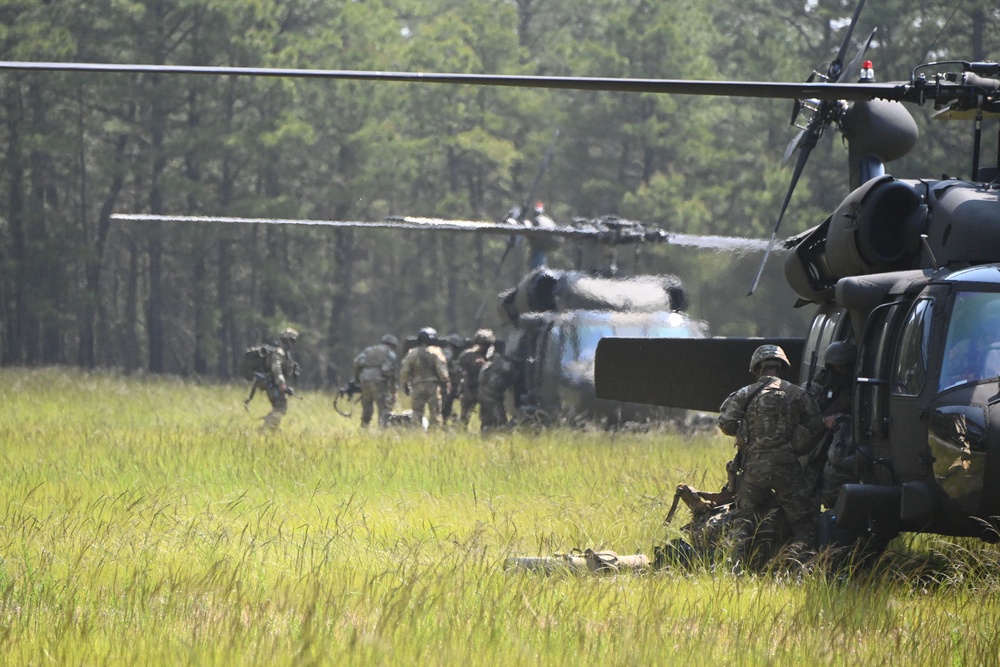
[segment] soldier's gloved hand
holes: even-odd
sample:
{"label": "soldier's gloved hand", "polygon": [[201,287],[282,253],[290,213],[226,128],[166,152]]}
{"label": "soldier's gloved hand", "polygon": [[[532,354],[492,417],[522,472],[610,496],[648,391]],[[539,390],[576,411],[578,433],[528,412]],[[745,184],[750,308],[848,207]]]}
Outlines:
{"label": "soldier's gloved hand", "polygon": [[286,386],[285,391],[286,394],[290,396],[294,396],[295,394],[294,390],[290,387]]}

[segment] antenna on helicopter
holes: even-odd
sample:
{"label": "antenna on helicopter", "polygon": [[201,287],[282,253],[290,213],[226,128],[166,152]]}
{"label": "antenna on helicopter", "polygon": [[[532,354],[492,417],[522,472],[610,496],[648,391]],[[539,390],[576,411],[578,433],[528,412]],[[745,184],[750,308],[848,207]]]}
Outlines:
{"label": "antenna on helicopter", "polygon": [[940,269],[941,267],[937,260],[935,255],[929,243],[928,236],[926,233],[922,233],[920,236],[921,241],[931,261],[932,266],[936,269]]}

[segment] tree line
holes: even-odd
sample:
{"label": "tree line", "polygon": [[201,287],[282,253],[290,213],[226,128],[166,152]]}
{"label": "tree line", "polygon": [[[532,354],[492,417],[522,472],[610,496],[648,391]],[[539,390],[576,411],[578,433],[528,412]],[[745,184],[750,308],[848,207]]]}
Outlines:
{"label": "tree line", "polygon": [[[616,213],[677,231],[764,237],[769,234],[790,176],[778,164],[793,131],[788,128],[789,103],[736,99],[190,75],[4,72],[0,77],[0,353],[3,365],[57,364],[231,378],[246,346],[289,325],[303,332],[300,358],[312,385],[340,382],[356,350],[389,331],[404,337],[427,325],[468,335],[475,326],[501,323],[483,301],[520,277],[523,257],[500,263],[505,239],[413,232],[113,221],[113,212],[371,220],[395,214],[500,220],[524,198],[556,129],[561,139],[537,194],[557,221]],[[10,60],[459,72],[654,78],[800,81],[834,55],[853,2],[752,0],[737,5],[673,0],[385,0],[381,1],[99,0],[83,3],[25,0],[0,6],[0,58]],[[889,1],[865,8],[859,33],[879,27],[872,55],[879,80],[905,79],[914,65],[928,60],[985,59],[1000,54],[997,6],[980,0],[955,3]],[[802,325],[774,260],[756,297],[741,299],[758,262],[655,247],[618,260],[638,270],[679,274],[692,291],[693,312],[721,334],[774,334]],[[791,234],[819,223],[846,193],[845,152],[831,133],[814,153],[782,231]],[[903,175],[966,174],[969,128],[928,128],[924,109],[916,114],[924,132],[919,148],[892,170]],[[575,251],[569,244],[550,258],[571,267]]]}

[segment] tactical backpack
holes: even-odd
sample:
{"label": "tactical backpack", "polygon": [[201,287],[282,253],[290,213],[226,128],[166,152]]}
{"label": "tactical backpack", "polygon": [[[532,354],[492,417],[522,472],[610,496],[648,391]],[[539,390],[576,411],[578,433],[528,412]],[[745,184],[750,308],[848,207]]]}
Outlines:
{"label": "tactical backpack", "polygon": [[243,377],[247,380],[254,380],[257,373],[268,373],[267,358],[276,348],[273,345],[267,344],[259,344],[247,348],[243,357],[241,369]]}
{"label": "tactical backpack", "polygon": [[[755,418],[750,426],[750,437],[754,447],[765,449],[788,444],[794,434],[794,426],[791,422],[791,412],[788,402],[787,394],[780,384],[770,384],[757,394],[753,403],[753,410]],[[748,403],[748,412],[751,407]]]}

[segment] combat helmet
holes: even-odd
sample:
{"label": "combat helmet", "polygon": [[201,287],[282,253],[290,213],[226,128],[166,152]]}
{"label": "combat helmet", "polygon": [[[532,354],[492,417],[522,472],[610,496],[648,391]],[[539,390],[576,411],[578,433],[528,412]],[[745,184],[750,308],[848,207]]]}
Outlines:
{"label": "combat helmet", "polygon": [[418,332],[417,339],[417,344],[425,344],[430,343],[433,339],[437,338],[437,330],[431,327],[424,327]]}
{"label": "combat helmet", "polygon": [[285,328],[279,336],[279,339],[285,342],[290,343],[294,343],[298,341],[299,335],[298,331],[292,328]]}
{"label": "combat helmet", "polygon": [[495,341],[495,335],[491,329],[478,329],[474,335],[474,343],[478,345],[492,345]]}
{"label": "combat helmet", "polygon": [[749,371],[755,375],[760,365],[768,361],[777,361],[783,363],[786,368],[791,366],[785,353],[781,347],[776,345],[762,345],[755,350],[751,358]]}
{"label": "combat helmet", "polygon": [[856,346],[852,343],[841,341],[835,341],[827,347],[824,357],[824,366],[834,366],[853,367],[857,357],[857,351]]}
{"label": "combat helmet", "polygon": [[390,334],[385,334],[381,339],[381,343],[394,348],[398,347],[398,339],[394,335]]}

